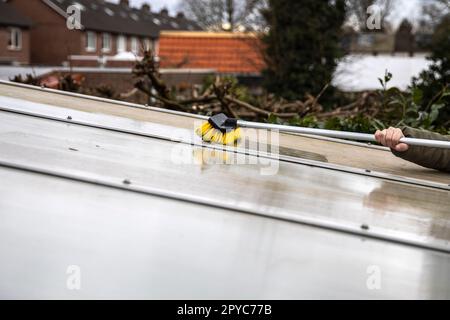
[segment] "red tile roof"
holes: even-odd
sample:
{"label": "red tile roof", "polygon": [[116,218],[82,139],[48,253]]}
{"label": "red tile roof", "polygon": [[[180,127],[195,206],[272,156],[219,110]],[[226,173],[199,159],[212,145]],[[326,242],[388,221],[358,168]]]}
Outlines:
{"label": "red tile roof", "polygon": [[159,42],[159,55],[162,68],[214,69],[218,72],[223,73],[253,74],[260,73],[265,66],[261,53],[261,42],[254,34],[244,33],[224,33],[202,32],[183,32],[170,31],[166,32],[161,32]]}

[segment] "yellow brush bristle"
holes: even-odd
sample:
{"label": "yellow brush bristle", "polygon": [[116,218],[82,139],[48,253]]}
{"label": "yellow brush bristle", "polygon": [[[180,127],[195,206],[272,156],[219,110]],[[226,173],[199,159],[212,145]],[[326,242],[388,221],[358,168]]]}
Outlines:
{"label": "yellow brush bristle", "polygon": [[237,129],[230,131],[225,134],[223,138],[223,144],[226,145],[234,145],[240,138],[240,128],[237,128]]}
{"label": "yellow brush bristle", "polygon": [[224,135],[220,130],[215,129],[209,122],[205,122],[200,128],[196,129],[196,134],[202,137],[202,141],[210,142],[227,145],[235,145],[240,138],[241,132],[240,128],[231,131],[227,131]]}
{"label": "yellow brush bristle", "polygon": [[196,129],[196,134],[202,137],[211,129],[212,129],[212,127],[209,122],[205,122],[202,126]]}
{"label": "yellow brush bristle", "polygon": [[205,131],[204,132],[202,138],[204,141],[209,142],[211,141],[213,136],[214,136],[215,132],[215,129],[211,127],[209,130]]}
{"label": "yellow brush bristle", "polygon": [[215,130],[215,132],[211,139],[211,142],[218,143],[222,143],[223,139],[223,135],[221,131],[217,130]]}

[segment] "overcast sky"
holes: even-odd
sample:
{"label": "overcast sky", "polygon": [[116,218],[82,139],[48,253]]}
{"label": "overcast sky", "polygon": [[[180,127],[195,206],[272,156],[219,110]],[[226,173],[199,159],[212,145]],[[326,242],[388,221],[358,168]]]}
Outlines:
{"label": "overcast sky", "polygon": [[[425,1],[431,1],[429,0],[393,0],[394,5],[396,10],[392,14],[392,19],[395,24],[399,23],[403,18],[407,18],[413,22],[420,16],[420,12],[421,8],[420,4]],[[152,8],[152,10],[157,11],[164,7],[168,8],[170,10],[171,14],[175,14],[179,8],[179,4],[183,0],[129,0],[132,6],[140,7],[142,3],[146,2],[150,4]],[[115,0],[116,3],[119,0]]]}

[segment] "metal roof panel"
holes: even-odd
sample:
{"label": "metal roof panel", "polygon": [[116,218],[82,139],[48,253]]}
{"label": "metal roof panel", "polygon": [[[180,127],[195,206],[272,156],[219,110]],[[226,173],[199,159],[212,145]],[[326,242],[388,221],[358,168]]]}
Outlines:
{"label": "metal roof panel", "polygon": [[[241,214],[228,210],[203,206],[66,179],[0,167],[0,186],[0,299],[37,299],[363,299],[449,299],[450,267],[448,254],[372,239],[363,240],[354,236],[263,217]],[[368,266],[378,266],[382,272],[382,290],[369,290],[366,286]],[[68,266],[77,265],[81,271],[81,290],[68,290],[66,284]]]}
{"label": "metal roof panel", "polygon": [[[450,193],[447,186],[435,182],[370,173],[329,163],[281,155],[276,175],[261,175],[261,169],[277,161],[277,157],[239,148],[223,150],[198,141],[192,131],[193,123],[205,118],[113,101],[2,83],[0,87],[0,181],[0,260],[0,298],[74,298],[74,292],[67,290],[64,282],[68,265],[79,265],[84,275],[83,290],[76,293],[78,298],[230,299],[373,298],[449,298],[450,227],[448,209]],[[383,290],[368,290],[366,286],[368,266],[377,265],[383,271]],[[215,164],[209,160],[234,159],[248,151],[247,159],[256,160],[256,164]],[[317,140],[317,144],[346,148],[361,148],[354,144]],[[288,136],[299,145],[316,140],[298,136]],[[384,152],[369,146],[369,152]]]}
{"label": "metal roof panel", "polygon": [[[206,148],[201,146],[174,142],[137,135],[139,131],[153,130],[151,124],[103,115],[84,115],[102,119],[108,128],[57,121],[2,111],[0,115],[0,164],[71,178],[111,185],[124,185],[128,189],[194,202],[283,219],[364,235],[429,247],[450,252],[450,226],[448,222],[448,205],[450,201],[450,191],[428,188],[301,164],[260,158],[237,153]],[[191,133],[186,129],[175,133],[174,137],[190,137]],[[262,174],[265,169],[276,169],[275,174],[267,176]],[[114,130],[110,124],[116,121],[121,130]],[[156,126],[157,131],[163,133],[162,128],[171,129],[163,126]],[[224,159],[231,164],[216,164]],[[362,229],[363,224],[371,227],[369,231]],[[245,164],[237,164],[239,160],[245,160]]]}
{"label": "metal roof panel", "polygon": [[[437,184],[448,188],[450,183],[450,174],[425,168],[398,158],[391,154],[388,148],[342,140],[331,139],[314,136],[296,135],[279,133],[280,152],[285,148],[307,152],[324,156],[331,166],[338,166],[342,170],[373,176],[380,176],[386,178],[400,180],[414,180],[424,184]],[[24,107],[32,103],[44,104],[50,106],[57,106],[81,111],[111,115],[146,122],[157,123],[179,128],[193,129],[196,121],[204,119],[205,117],[155,108],[119,101],[61,91],[8,82],[0,81],[0,99],[7,97],[25,100]]]}

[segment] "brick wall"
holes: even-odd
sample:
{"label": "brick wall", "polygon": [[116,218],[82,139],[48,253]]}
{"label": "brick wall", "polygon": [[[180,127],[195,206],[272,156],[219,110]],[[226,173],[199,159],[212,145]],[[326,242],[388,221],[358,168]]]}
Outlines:
{"label": "brick wall", "polygon": [[[83,88],[86,89],[90,89],[95,94],[94,89],[102,86],[106,86],[112,88],[116,94],[126,93],[131,91],[134,87],[136,79],[131,72],[111,72],[107,71],[103,72],[79,72],[74,69],[74,74],[80,74],[84,77]],[[204,73],[190,74],[182,73],[164,73],[163,70],[162,78],[169,87],[174,86],[189,86],[193,84],[202,84],[205,77],[210,74]],[[124,100],[131,102],[142,104],[148,103],[148,97],[140,92]],[[68,74],[67,72],[55,72],[46,75],[42,78],[46,78],[51,76],[55,76],[59,77]]]}
{"label": "brick wall", "polygon": [[83,32],[76,30],[67,30],[65,18],[49,7],[41,1],[19,0],[9,1],[18,11],[32,19],[33,25],[30,30],[30,59],[32,64],[55,65],[59,65],[67,60],[67,55],[81,54],[82,36]]}
{"label": "brick wall", "polygon": [[10,27],[0,27],[0,63],[14,62],[22,64],[30,64],[30,33],[27,29],[22,29],[22,44],[21,49],[17,50],[13,50],[8,47],[8,43],[10,36]]}
{"label": "brick wall", "polygon": [[[81,54],[86,55],[97,55],[114,56],[117,52],[117,36],[113,34],[110,34],[111,50],[108,52],[103,52],[102,49],[102,45],[103,33],[99,32],[95,32],[97,41],[96,40],[96,45],[97,47],[95,51],[88,51],[87,48],[87,32],[84,32],[82,36],[82,45]],[[90,31],[93,32],[95,31]]]}
{"label": "brick wall", "polygon": [[[82,44],[82,54],[71,57],[71,65],[77,67],[99,67],[100,65],[98,59],[100,56],[111,57],[118,53],[117,49],[117,45],[119,34],[110,34],[111,44],[111,50],[107,52],[102,52],[102,43],[103,33],[100,32],[90,31],[95,33],[97,41],[95,50],[87,50],[87,32],[83,33]],[[130,68],[134,66],[135,60],[107,60],[105,67],[122,68]],[[142,55],[142,50],[145,38],[138,38],[139,57]],[[125,51],[131,51],[131,36],[126,36],[126,44]],[[154,46],[156,45],[156,41],[153,39],[149,39],[154,42]]]}
{"label": "brick wall", "polygon": [[[84,55],[98,55],[113,56],[117,54],[117,45],[119,34],[110,33],[111,45],[111,50],[108,52],[103,52],[102,49],[103,34],[104,33],[100,32],[90,31],[95,33],[97,41],[96,42],[96,51],[89,51],[86,49],[87,45],[87,32],[84,32],[82,36],[82,46],[81,53]],[[132,36],[124,35],[126,38],[126,51],[131,51],[131,40]],[[142,48],[145,38],[137,37],[138,41],[139,54],[143,53],[142,52]],[[150,39],[151,41],[155,41],[154,39]]]}
{"label": "brick wall", "polygon": [[[111,88],[117,95],[123,93],[128,93],[134,88],[134,84],[136,80],[133,76],[131,72],[127,73],[123,72],[77,72],[75,69],[74,74],[81,74],[84,78],[82,86],[84,90],[88,90],[92,92],[93,95],[98,95],[94,89],[105,86]],[[122,99],[130,102],[144,104],[148,102],[147,96],[139,92],[138,94],[134,95],[127,99]],[[45,79],[53,76],[60,77],[67,75],[69,73],[56,71],[42,77],[41,79]]]}
{"label": "brick wall", "polygon": [[[30,44],[31,50],[30,57],[31,63],[45,65],[60,65],[64,62],[68,61],[68,56],[97,56],[102,55],[109,56],[113,56],[117,54],[117,34],[111,34],[111,51],[107,52],[102,52],[102,32],[95,32],[97,38],[95,51],[87,51],[87,32],[80,30],[69,30],[66,26],[66,21],[64,17],[41,1],[33,0],[10,0],[10,3],[20,12],[33,20],[33,25],[30,31]],[[97,62],[86,60],[81,61],[74,59],[78,62],[73,66],[98,66]],[[118,62],[114,62],[109,65],[116,67],[122,66],[130,66],[130,63]],[[131,52],[131,37],[127,36],[126,50]],[[145,38],[139,38],[139,48],[141,48],[140,42]]]}

